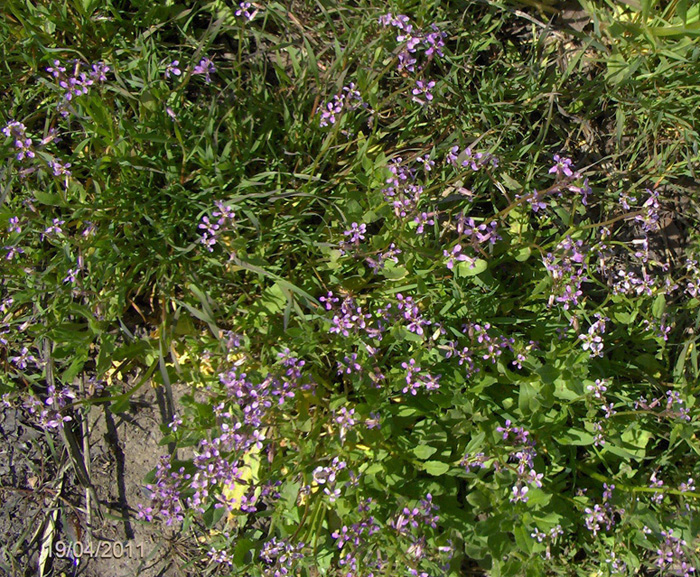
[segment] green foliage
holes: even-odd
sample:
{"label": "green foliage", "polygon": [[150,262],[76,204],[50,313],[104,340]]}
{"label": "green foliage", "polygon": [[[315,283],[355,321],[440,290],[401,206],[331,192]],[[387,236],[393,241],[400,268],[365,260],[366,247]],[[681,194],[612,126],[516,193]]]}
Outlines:
{"label": "green foliage", "polygon": [[[37,409],[51,405],[53,420],[88,403],[109,403],[112,412],[127,411],[133,394],[148,382],[169,391],[176,382],[190,388],[173,423],[163,423],[164,445],[196,448],[196,459],[162,466],[153,473],[177,498],[154,497],[155,521],[184,522],[202,537],[202,563],[225,574],[268,575],[287,565],[300,575],[437,574],[541,575],[677,573],[682,562],[697,564],[697,491],[689,478],[698,478],[698,333],[697,192],[697,9],[686,2],[582,3],[591,19],[581,33],[540,22],[541,12],[558,15],[552,2],[528,2],[528,11],[485,3],[272,3],[240,8],[223,3],[23,2],[8,0],[7,18],[0,24],[2,62],[0,116],[8,131],[2,145],[1,193],[3,354],[7,369],[0,387],[8,402],[29,403],[44,428],[61,428]],[[409,15],[420,49],[406,53],[396,23],[383,26],[376,20],[387,12]],[[86,88],[66,99],[68,77]],[[92,65],[109,66],[102,79]],[[189,510],[182,519],[172,502]]]}

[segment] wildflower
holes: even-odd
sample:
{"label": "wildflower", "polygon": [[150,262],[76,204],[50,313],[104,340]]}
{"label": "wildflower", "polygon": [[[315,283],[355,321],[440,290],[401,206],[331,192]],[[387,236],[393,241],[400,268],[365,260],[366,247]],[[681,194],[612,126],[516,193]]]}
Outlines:
{"label": "wildflower", "polygon": [[180,76],[182,72],[179,67],[179,60],[174,60],[169,64],[167,66],[165,72],[165,77],[169,79],[171,75]]}
{"label": "wildflower", "polygon": [[422,163],[425,171],[430,172],[436,163],[432,160],[431,160],[429,155],[424,156],[426,157],[418,157],[417,156],[416,161]]}
{"label": "wildflower", "polygon": [[24,249],[20,247],[16,246],[4,246],[3,248],[7,253],[5,259],[10,261],[14,259],[17,255],[25,253]]}
{"label": "wildflower", "polygon": [[[430,91],[435,87],[435,81],[425,82],[421,80],[416,81],[416,87],[412,91],[413,96],[412,100],[424,106],[432,101],[434,97]],[[419,98],[420,95],[423,98]]]}
{"label": "wildflower", "polygon": [[479,452],[472,456],[468,453],[464,456],[459,464],[465,468],[466,472],[470,472],[472,468],[481,469],[487,468],[485,463],[488,459],[483,452]]}
{"label": "wildflower", "polygon": [[8,224],[8,233],[21,233],[21,227],[19,222],[19,218],[16,216],[14,216],[9,219]]}
{"label": "wildflower", "polygon": [[66,276],[63,280],[63,284],[70,283],[74,283],[76,282],[76,278],[78,274],[80,271],[80,267],[76,267],[68,270]]}
{"label": "wildflower", "polygon": [[425,212],[421,212],[418,216],[415,217],[414,222],[418,225],[416,231],[417,234],[423,234],[425,225],[433,226],[435,223],[434,219],[432,218],[434,213],[429,214]]}
{"label": "wildflower", "polygon": [[472,268],[476,267],[475,266],[475,259],[472,258],[462,253],[462,247],[459,243],[453,247],[451,252],[447,250],[443,250],[443,254],[447,261],[446,265],[449,270],[453,270],[455,262],[469,262]]}
{"label": "wildflower", "polygon": [[690,476],[687,481],[688,482],[684,482],[679,485],[679,490],[682,492],[695,491],[696,489],[694,479]]}
{"label": "wildflower", "polygon": [[320,113],[321,117],[319,124],[322,128],[331,124],[335,124],[340,113],[345,109],[354,110],[359,107],[368,108],[368,104],[363,99],[360,93],[356,88],[354,83],[350,83],[349,85],[342,88],[341,92],[335,95],[332,100],[317,109],[317,113]]}
{"label": "wildflower", "polygon": [[104,82],[107,80],[106,73],[110,71],[110,67],[103,62],[98,62],[93,64],[92,63],[90,74],[91,77],[99,82]]}
{"label": "wildflower", "polygon": [[520,502],[527,502],[528,500],[527,494],[529,491],[529,487],[521,485],[519,482],[514,486],[512,488],[512,495],[509,501],[513,503]]}
{"label": "wildflower", "polygon": [[30,362],[36,362],[36,358],[30,353],[27,347],[23,347],[20,352],[18,356],[9,357],[10,362],[16,365],[18,368],[23,370],[27,368],[27,364]]}
{"label": "wildflower", "polygon": [[[650,481],[649,488],[660,488],[664,486],[664,482],[656,477],[658,471],[654,471],[650,477]],[[663,492],[657,492],[651,497],[652,501],[658,504],[663,501],[665,496]]]}
{"label": "wildflower", "polygon": [[560,177],[573,177],[573,172],[571,169],[572,163],[571,159],[567,158],[562,158],[556,153],[553,158],[556,164],[549,169],[549,174],[554,174]]}
{"label": "wildflower", "polygon": [[194,68],[192,74],[195,75],[204,75],[206,83],[211,83],[211,78],[210,74],[215,73],[216,69],[212,61],[209,58],[205,57],[200,60],[200,61]]}
{"label": "wildflower", "polygon": [[49,167],[52,169],[54,176],[65,176],[67,177],[71,175],[69,168],[71,167],[71,163],[61,164],[58,160],[53,160],[48,162]]}
{"label": "wildflower", "polygon": [[588,179],[586,178],[583,183],[582,187],[574,186],[569,186],[569,190],[573,192],[581,194],[581,201],[584,206],[588,206],[588,198],[592,191],[592,190],[588,183]]}
{"label": "wildflower", "polygon": [[250,11],[252,4],[249,2],[239,2],[239,8],[235,11],[235,16],[239,17],[243,16],[245,18],[249,21],[253,19],[258,12],[258,9]]}
{"label": "wildflower", "polygon": [[61,227],[66,222],[58,218],[54,218],[51,225],[45,229],[42,235],[42,241],[46,236],[59,235],[63,234],[63,231]]}
{"label": "wildflower", "polygon": [[369,429],[381,429],[380,417],[379,413],[375,412],[370,412],[369,418],[365,420],[365,426]]}
{"label": "wildflower", "polygon": [[594,385],[588,385],[587,388],[596,398],[600,399],[604,397],[604,394],[607,390],[608,381],[604,379],[596,379],[596,380]]}

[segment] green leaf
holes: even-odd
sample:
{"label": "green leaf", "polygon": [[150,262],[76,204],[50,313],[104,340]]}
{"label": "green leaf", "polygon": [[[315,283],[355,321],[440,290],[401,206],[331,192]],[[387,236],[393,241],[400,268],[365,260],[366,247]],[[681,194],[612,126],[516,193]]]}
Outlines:
{"label": "green leaf", "polygon": [[463,261],[458,263],[454,268],[456,276],[462,278],[475,276],[485,271],[488,267],[488,262],[482,259],[478,259],[472,264]]}
{"label": "green leaf", "polygon": [[661,318],[666,308],[666,302],[664,294],[658,294],[653,303],[652,308],[652,313],[656,319]]}
{"label": "green leaf", "polygon": [[408,275],[408,271],[403,266],[398,266],[392,262],[388,262],[385,267],[381,271],[381,275],[390,280],[399,280],[404,278]]}
{"label": "green leaf", "polygon": [[594,436],[584,430],[578,429],[570,429],[555,438],[561,445],[570,445],[583,446],[592,445],[594,441]]}
{"label": "green leaf", "polygon": [[519,249],[516,254],[515,256],[515,260],[519,262],[524,262],[528,260],[531,255],[532,251],[530,247],[524,247],[520,249]]}
{"label": "green leaf", "polygon": [[436,448],[425,445],[419,445],[418,447],[414,448],[412,452],[417,457],[422,460],[426,460],[427,459],[434,454],[437,450]]}
{"label": "green leaf", "polygon": [[429,474],[435,476],[439,476],[444,474],[450,470],[450,465],[447,463],[436,461],[429,461],[423,464],[423,469]]}

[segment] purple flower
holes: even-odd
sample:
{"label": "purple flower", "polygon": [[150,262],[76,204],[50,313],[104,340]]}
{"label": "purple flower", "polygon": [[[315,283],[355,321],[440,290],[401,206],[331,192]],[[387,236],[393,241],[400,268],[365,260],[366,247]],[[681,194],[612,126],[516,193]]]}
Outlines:
{"label": "purple flower", "polygon": [[414,218],[414,222],[418,225],[416,231],[417,234],[423,234],[425,225],[434,226],[435,222],[433,218],[434,213],[429,213],[423,212]]}
{"label": "purple flower", "polygon": [[432,160],[431,160],[429,155],[424,156],[426,157],[420,157],[420,156],[416,158],[416,161],[422,163],[424,168],[425,172],[430,172],[436,163]]}
{"label": "purple flower", "polygon": [[194,68],[192,74],[195,75],[204,75],[206,84],[211,82],[211,78],[210,74],[215,73],[216,69],[212,61],[209,58],[205,57],[200,60],[200,61]]}
{"label": "purple flower", "polygon": [[[429,103],[433,100],[433,96],[430,91],[435,87],[435,81],[425,82],[421,80],[416,80],[416,87],[412,91],[413,96],[412,100],[424,106]],[[417,98],[420,96],[421,98]]]}
{"label": "purple flower", "polygon": [[169,64],[167,66],[165,72],[165,77],[169,79],[171,75],[180,76],[182,72],[179,68],[179,60],[174,60]]}
{"label": "purple flower", "polygon": [[462,253],[462,247],[460,244],[456,244],[451,251],[443,250],[443,254],[447,261],[446,265],[449,270],[451,270],[454,268],[455,262],[470,262],[471,268],[475,268],[475,259],[472,258]]}
{"label": "purple flower", "polygon": [[567,158],[562,158],[556,153],[553,158],[556,163],[548,170],[549,174],[554,174],[560,177],[573,177],[573,172],[571,169],[572,163],[571,159]]}
{"label": "purple flower", "polygon": [[66,222],[58,218],[54,218],[51,225],[45,229],[42,235],[42,239],[47,236],[50,236],[63,234],[63,231],[61,227]]}
{"label": "purple flower", "polygon": [[21,227],[19,222],[19,218],[16,216],[14,216],[9,219],[8,224],[8,233],[21,233]]}
{"label": "purple flower", "polygon": [[245,18],[249,21],[253,19],[258,12],[257,8],[256,10],[250,11],[252,4],[249,2],[239,2],[239,8],[235,11],[235,16],[239,17],[243,16]]}
{"label": "purple flower", "polygon": [[512,487],[512,495],[509,501],[513,503],[520,502],[527,502],[528,500],[527,494],[529,491],[528,487],[518,483]]}
{"label": "purple flower", "polygon": [[574,186],[569,186],[569,190],[573,192],[581,194],[582,198],[581,201],[584,206],[588,206],[588,198],[592,191],[592,190],[588,183],[588,179],[586,178],[583,183],[582,187]]}
{"label": "purple flower", "polygon": [[317,111],[321,116],[319,124],[322,128],[331,124],[335,124],[340,113],[345,109],[354,110],[360,107],[368,108],[368,104],[363,99],[360,93],[356,88],[354,82],[348,85],[343,87],[340,93],[336,94],[331,101],[319,106]]}
{"label": "purple flower", "polygon": [[360,224],[353,222],[350,229],[345,231],[344,234],[346,237],[350,237],[349,242],[353,244],[358,245],[360,241],[365,240],[366,226],[365,224]]}
{"label": "purple flower", "polygon": [[365,420],[365,426],[369,429],[381,429],[381,423],[380,414],[376,412],[370,412],[369,418]]}

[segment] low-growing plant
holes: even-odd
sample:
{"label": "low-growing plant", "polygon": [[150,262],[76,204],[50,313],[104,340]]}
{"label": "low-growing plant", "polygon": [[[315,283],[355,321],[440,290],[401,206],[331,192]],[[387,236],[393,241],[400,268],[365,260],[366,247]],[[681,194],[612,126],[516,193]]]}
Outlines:
{"label": "low-growing plant", "polygon": [[[167,452],[146,483],[150,499],[138,504],[138,519],[196,533],[200,557],[192,562],[212,573],[239,575],[633,575],[693,575],[698,561],[697,341],[699,290],[692,196],[685,215],[673,204],[672,187],[693,175],[697,157],[692,119],[697,98],[681,79],[693,78],[690,51],[680,58],[672,89],[684,99],[671,105],[644,76],[610,74],[611,62],[630,47],[603,32],[555,34],[534,15],[493,3],[399,3],[338,6],[334,3],[134,6],[128,19],[114,4],[68,3],[55,15],[11,0],[4,51],[24,67],[2,97],[4,171],[2,175],[3,281],[3,403],[23,406],[51,434],[58,433],[88,405],[109,402],[113,412],[125,411],[135,391],[149,381],[169,391],[176,382],[188,388],[162,429]],[[670,55],[663,49],[635,54],[642,69]],[[140,380],[127,391],[113,376],[132,371]],[[600,3],[594,13],[621,18]],[[573,53],[560,59],[566,41]]]}

